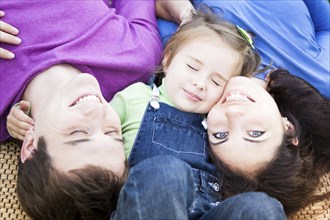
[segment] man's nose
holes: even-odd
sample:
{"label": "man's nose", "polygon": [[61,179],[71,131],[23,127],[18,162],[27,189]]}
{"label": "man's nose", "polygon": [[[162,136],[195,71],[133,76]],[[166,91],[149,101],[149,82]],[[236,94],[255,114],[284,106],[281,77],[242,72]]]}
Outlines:
{"label": "man's nose", "polygon": [[104,106],[103,105],[95,104],[96,105],[91,105],[85,108],[83,111],[84,116],[89,117],[105,117],[106,110]]}

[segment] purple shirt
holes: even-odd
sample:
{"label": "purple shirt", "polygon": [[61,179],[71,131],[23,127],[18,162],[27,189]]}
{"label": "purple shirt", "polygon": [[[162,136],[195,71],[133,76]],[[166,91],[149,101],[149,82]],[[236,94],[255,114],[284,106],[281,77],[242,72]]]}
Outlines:
{"label": "purple shirt", "polygon": [[68,63],[84,72],[94,75],[99,81],[103,95],[109,101],[116,92],[137,81],[147,81],[159,60],[162,49],[155,16],[155,5],[153,0],[136,0],[132,1],[122,0],[113,0],[111,7],[103,0],[85,1],[23,1],[1,0],[0,9],[6,12],[6,16],[2,20],[16,27],[20,30],[19,36],[22,40],[22,44],[18,46],[13,46],[5,44],[0,44],[2,48],[11,49],[17,56],[11,61],[0,60],[0,108],[1,116],[0,141],[6,140],[9,136],[6,127],[6,118],[12,106],[20,100],[27,85],[35,75],[53,65],[61,63]]}

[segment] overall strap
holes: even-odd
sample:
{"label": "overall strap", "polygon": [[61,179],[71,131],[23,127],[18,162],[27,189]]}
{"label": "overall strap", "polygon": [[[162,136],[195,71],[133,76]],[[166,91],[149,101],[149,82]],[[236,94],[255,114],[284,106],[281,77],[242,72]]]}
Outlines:
{"label": "overall strap", "polygon": [[160,93],[158,88],[154,83],[152,86],[153,90],[152,91],[152,96],[150,101],[150,105],[156,110],[159,109],[160,106],[159,101],[159,97]]}

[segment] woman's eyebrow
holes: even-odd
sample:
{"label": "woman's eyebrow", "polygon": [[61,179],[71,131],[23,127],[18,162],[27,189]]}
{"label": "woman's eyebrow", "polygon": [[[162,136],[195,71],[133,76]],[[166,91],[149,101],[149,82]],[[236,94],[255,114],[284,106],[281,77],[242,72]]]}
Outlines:
{"label": "woman's eyebrow", "polygon": [[211,144],[215,145],[219,145],[226,142],[229,138],[226,139],[216,143],[209,141]]}
{"label": "woman's eyebrow", "polygon": [[252,143],[260,143],[264,141],[265,140],[257,140],[245,138],[243,138],[244,140]]}

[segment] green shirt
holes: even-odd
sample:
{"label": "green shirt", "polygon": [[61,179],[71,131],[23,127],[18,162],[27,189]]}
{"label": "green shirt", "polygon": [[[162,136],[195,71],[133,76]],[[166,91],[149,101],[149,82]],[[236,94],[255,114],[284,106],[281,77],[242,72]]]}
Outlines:
{"label": "green shirt", "polygon": [[[110,104],[115,110],[118,114],[121,122],[121,126],[124,139],[125,143],[125,154],[127,158],[128,158],[138,132],[145,110],[152,96],[152,87],[143,83],[138,82],[131,85],[122,91],[117,93],[111,101]],[[159,101],[167,104],[173,106],[165,90],[163,81],[162,85],[158,88],[159,90]]]}

